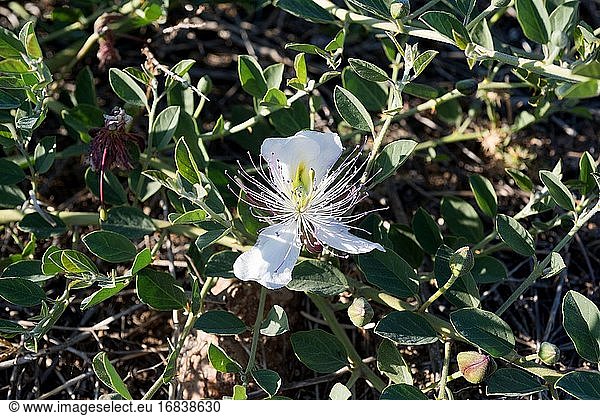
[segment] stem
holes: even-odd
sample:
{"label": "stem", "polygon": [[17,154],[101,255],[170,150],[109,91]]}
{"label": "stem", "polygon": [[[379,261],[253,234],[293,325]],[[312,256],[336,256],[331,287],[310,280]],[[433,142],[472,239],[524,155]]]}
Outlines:
{"label": "stem", "polygon": [[600,203],[598,203],[584,215],[578,218],[571,230],[561,240],[552,251],[544,259],[541,263],[537,264],[533,271],[498,309],[495,313],[499,316],[503,313],[535,282],[538,278],[542,276],[545,269],[551,261],[551,257],[553,252],[557,253],[569,243],[582,226],[590,220],[600,209]]}
{"label": "stem", "polygon": [[[199,312],[195,314],[189,311],[184,327],[180,335],[172,353],[168,355],[176,360],[179,356],[184,343],[194,326],[196,321],[203,312],[204,306],[204,301],[207,295],[208,291],[213,285],[218,278],[208,277],[202,287],[200,294],[200,305]],[[164,371],[160,378],[157,379],[142,398],[142,400],[150,400],[160,388],[171,380],[172,376],[167,375],[166,373],[170,368],[168,362]]]}
{"label": "stem", "polygon": [[425,312],[430,305],[447,291],[455,282],[461,275],[459,274],[453,274],[448,281],[431,296],[418,310],[419,313]]}
{"label": "stem", "polygon": [[451,345],[450,341],[448,339],[444,344],[444,358],[442,370],[441,377],[439,384],[439,391],[438,400],[447,400],[446,389],[446,384],[447,382],[450,363]]}
{"label": "stem", "polygon": [[149,160],[153,155],[154,150],[153,145],[153,127],[155,115],[158,103],[164,94],[158,95],[155,87],[151,88],[153,98],[152,103],[150,107],[146,106],[148,113],[148,139],[146,151],[146,156],[141,162],[141,168],[139,177],[134,192],[135,196],[139,199],[140,195],[145,179],[142,172],[146,170],[149,164]]}
{"label": "stem", "polygon": [[249,378],[254,367],[256,359],[256,355],[260,333],[260,329],[263,319],[267,293],[267,289],[261,285],[259,303],[255,323],[253,328],[251,349],[248,363],[245,371],[244,386],[247,387],[249,382]]}
{"label": "stem", "polygon": [[387,385],[384,381],[375,374],[367,365],[363,363],[362,359],[354,347],[346,332],[341,326],[335,317],[335,313],[328,302],[324,298],[307,292],[307,295],[319,310],[335,336],[343,344],[349,359],[352,365],[352,372],[358,372],[361,376],[370,381],[374,388],[381,392]]}

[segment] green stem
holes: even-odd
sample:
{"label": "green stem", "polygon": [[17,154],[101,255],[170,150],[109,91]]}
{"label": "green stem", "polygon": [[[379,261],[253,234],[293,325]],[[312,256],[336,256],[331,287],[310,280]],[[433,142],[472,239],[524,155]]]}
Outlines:
{"label": "green stem", "polygon": [[323,298],[317,295],[307,293],[307,295],[319,310],[335,336],[343,345],[352,365],[352,373],[357,372],[366,379],[380,392],[388,385],[380,378],[365,364],[353,345],[347,334],[336,319],[335,314],[330,304]]}
{"label": "green stem", "polygon": [[498,309],[495,313],[499,316],[507,310],[534,282],[543,275],[545,269],[549,264],[553,253],[558,253],[569,243],[582,226],[588,222],[600,209],[600,203],[598,203],[584,215],[578,218],[571,230],[561,240],[550,253],[546,256],[542,262],[536,265],[531,273],[511,295]]}
{"label": "green stem", "polygon": [[425,312],[430,305],[436,300],[449,290],[451,287],[460,276],[460,274],[453,274],[447,282],[432,295],[430,297],[418,310],[419,313]]}
{"label": "green stem", "polygon": [[247,388],[251,373],[253,370],[255,365],[258,343],[260,336],[260,328],[263,320],[266,301],[267,291],[265,287],[261,285],[259,302],[256,319],[253,328],[251,349],[248,363],[245,371],[244,384]]}
{"label": "green stem", "polygon": [[439,391],[438,400],[446,400],[447,398],[446,389],[446,385],[448,377],[450,362],[451,348],[451,344],[449,340],[444,342],[444,358],[442,370],[441,377],[439,384]]}
{"label": "green stem", "polygon": [[[175,360],[175,364],[179,356],[184,343],[194,326],[196,321],[203,312],[204,306],[204,301],[207,295],[208,291],[213,285],[218,278],[208,277],[202,287],[200,294],[200,303],[199,312],[196,314],[190,310],[181,333],[173,350],[169,355],[169,357]],[[141,400],[148,400],[152,398],[160,388],[172,379],[172,375],[166,373],[171,370],[168,362],[163,374],[158,378],[144,395]]]}

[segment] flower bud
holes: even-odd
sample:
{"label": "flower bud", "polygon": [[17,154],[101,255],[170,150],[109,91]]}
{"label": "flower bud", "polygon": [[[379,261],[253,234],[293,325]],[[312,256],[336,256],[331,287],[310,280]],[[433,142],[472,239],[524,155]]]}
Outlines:
{"label": "flower bud", "polygon": [[410,12],[410,4],[408,0],[394,0],[390,6],[390,13],[393,19],[401,19],[407,16]]}
{"label": "flower bud", "polygon": [[472,251],[466,246],[455,251],[451,256],[449,260],[449,266],[451,270],[453,276],[460,276],[470,272],[474,265],[474,257]]}
{"label": "flower bud", "polygon": [[460,352],[457,356],[457,358],[459,369],[467,381],[473,384],[478,384],[484,380],[496,370],[497,366],[494,360],[488,356],[475,351],[470,351],[466,352]]}
{"label": "flower bud", "polygon": [[103,206],[101,207],[99,211],[99,217],[101,221],[106,221],[107,219],[107,213]]}
{"label": "flower bud", "polygon": [[349,317],[353,324],[358,327],[362,327],[366,325],[370,322],[374,315],[373,309],[367,300],[362,297],[360,297],[355,299],[349,307],[347,311]]}
{"label": "flower bud", "polygon": [[501,8],[508,7],[509,3],[510,5],[510,0],[492,0],[491,2],[491,6],[495,8]]}
{"label": "flower bud", "polygon": [[205,75],[198,81],[197,87],[200,91],[202,93],[206,95],[210,93],[212,90],[213,85],[212,81],[209,76]]}
{"label": "flower bud", "polygon": [[471,96],[475,94],[477,92],[478,88],[478,82],[474,79],[467,79],[456,82],[455,87],[460,93],[466,96]]}
{"label": "flower bud", "polygon": [[568,38],[566,34],[563,31],[557,30],[551,33],[551,43],[557,47],[559,48],[563,48],[567,46],[568,42]]}
{"label": "flower bud", "polygon": [[560,355],[560,349],[555,345],[551,343],[547,342],[543,342],[540,346],[538,353],[538,357],[539,357],[541,361],[548,365],[555,365],[559,361]]}

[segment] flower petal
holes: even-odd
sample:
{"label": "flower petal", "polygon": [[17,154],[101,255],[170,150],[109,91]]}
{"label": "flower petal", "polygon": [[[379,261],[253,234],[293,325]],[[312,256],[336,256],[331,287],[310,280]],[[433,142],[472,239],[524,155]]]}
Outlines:
{"label": "flower petal", "polygon": [[294,136],[286,138],[269,138],[265,139],[261,147],[261,155],[268,163],[270,168],[274,173],[280,168],[284,181],[290,181],[294,176],[300,164],[304,163],[309,169],[313,169],[315,174],[314,181],[317,185],[339,158],[343,149],[339,136],[336,134],[328,132],[319,132],[306,130],[297,133]]}
{"label": "flower petal", "polygon": [[369,241],[351,234],[348,227],[343,224],[336,221],[331,221],[326,225],[318,224],[320,225],[315,227],[315,235],[318,240],[324,244],[335,249],[351,254],[357,254],[366,253],[376,249],[382,251],[386,251],[380,244]]}
{"label": "flower petal", "polygon": [[263,229],[259,234],[257,242],[251,249],[238,257],[234,264],[234,275],[243,281],[256,281],[267,288],[272,289],[277,289],[286,285],[291,279],[292,270],[299,255],[301,245],[298,238],[296,221],[290,221],[272,225]]}

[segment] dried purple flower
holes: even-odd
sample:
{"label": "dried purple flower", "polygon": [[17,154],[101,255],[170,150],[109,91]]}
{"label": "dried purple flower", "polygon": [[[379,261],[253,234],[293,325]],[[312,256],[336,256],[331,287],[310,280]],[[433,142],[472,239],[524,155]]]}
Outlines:
{"label": "dried purple flower", "polygon": [[119,52],[115,46],[115,39],[113,31],[109,25],[123,18],[121,14],[115,13],[104,13],[94,22],[94,31],[99,35],[98,44],[99,48],[97,53],[97,57],[99,61],[99,68],[102,69],[112,64],[121,60]]}
{"label": "dried purple flower", "polygon": [[141,151],[145,148],[144,140],[140,135],[128,132],[125,127],[131,122],[131,118],[122,108],[116,107],[110,113],[104,116],[104,126],[100,128],[96,128],[89,130],[92,137],[90,144],[90,151],[88,160],[92,170],[100,172],[100,197],[102,205],[104,205],[103,180],[106,170],[117,168],[123,170],[130,170],[134,167],[132,162],[128,145],[133,144],[138,146]]}

